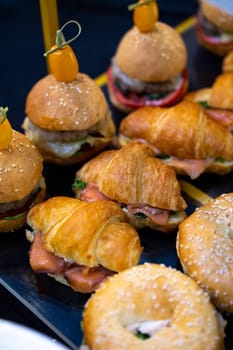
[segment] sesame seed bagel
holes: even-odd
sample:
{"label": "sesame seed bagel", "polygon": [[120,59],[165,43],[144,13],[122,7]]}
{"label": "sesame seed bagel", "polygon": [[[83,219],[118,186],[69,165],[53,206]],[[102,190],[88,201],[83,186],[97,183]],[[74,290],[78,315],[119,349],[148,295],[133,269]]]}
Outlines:
{"label": "sesame seed bagel", "polygon": [[232,221],[233,209],[233,192],[227,194],[223,194],[212,200],[207,204],[199,208],[190,216],[180,224],[177,239],[177,252],[184,270],[191,277],[203,288],[208,292],[213,303],[221,310],[233,313],[233,286],[232,282],[233,278],[233,225]]}
{"label": "sesame seed bagel", "polygon": [[[156,349],[165,350],[182,350],[186,349],[193,350],[211,350],[224,349],[223,342],[223,332],[213,306],[209,301],[208,295],[198,286],[196,282],[178,270],[157,264],[145,263],[121,272],[105,281],[88,301],[83,314],[83,322],[84,338],[90,350],[136,350],[152,350]],[[147,339],[139,338],[139,334],[148,335]]]}

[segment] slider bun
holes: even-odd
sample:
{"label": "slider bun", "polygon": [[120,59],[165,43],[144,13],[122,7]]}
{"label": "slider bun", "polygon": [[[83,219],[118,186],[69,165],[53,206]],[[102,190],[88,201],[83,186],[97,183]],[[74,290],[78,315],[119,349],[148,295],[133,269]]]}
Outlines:
{"label": "slider bun", "polygon": [[173,28],[166,24],[161,22],[157,22],[153,32],[147,33],[141,33],[135,26],[125,33],[120,42],[117,48],[115,56],[116,63],[123,72],[132,78],[149,82],[164,82],[181,73],[187,64],[187,52],[186,47],[182,38]]}
{"label": "slider bun", "polygon": [[29,119],[37,126],[43,129],[61,131],[79,131],[86,130],[106,117],[109,110],[104,94],[94,80],[87,75],[82,73],[78,73],[76,80],[68,83],[57,81],[52,74],[48,75],[40,80],[33,86],[26,99],[25,112]]}
{"label": "slider bun", "polygon": [[[178,270],[157,264],[146,263],[128,269],[115,275],[102,284],[86,303],[83,315],[83,323],[84,338],[90,349],[101,350],[153,350],[158,349],[163,350],[167,349],[178,350],[204,350],[208,349],[219,350],[224,350],[223,331],[214,308],[205,292],[198,286],[196,282]],[[150,328],[151,336],[144,341],[135,335],[139,325],[143,324]]]}
{"label": "slider bun", "polygon": [[232,223],[233,199],[233,192],[227,194],[223,194],[212,200],[207,204],[199,208],[190,216],[180,224],[177,239],[177,252],[184,270],[192,278],[204,289],[208,292],[213,303],[221,310],[233,313],[233,294],[232,281],[233,271],[232,258],[233,254],[232,237],[233,232]]}
{"label": "slider bun", "polygon": [[13,136],[11,144],[7,148],[0,150],[0,194],[1,192],[0,200],[0,204],[20,200],[29,194],[38,184],[42,176],[43,164],[42,157],[38,150],[24,134],[13,130]]}
{"label": "slider bun", "polygon": [[[11,144],[6,148],[1,150],[0,165],[1,170],[0,173],[0,194],[1,192],[0,200],[0,204],[5,205],[9,204],[11,207],[11,202],[16,202],[22,200],[27,196],[40,184],[41,190],[33,201],[33,205],[42,201],[45,195],[46,186],[42,177],[43,163],[41,155],[37,149],[24,134],[13,130],[13,136]],[[24,225],[26,218],[26,210],[23,215],[9,220],[0,219],[0,232],[8,232],[13,231]]]}
{"label": "slider bun", "polygon": [[[214,4],[209,1],[202,0],[201,2],[200,0],[200,7],[202,12],[207,19],[214,24],[223,31],[228,32],[232,32],[233,34],[233,11],[231,10],[230,10],[232,6],[232,1],[229,1],[229,12],[224,11],[220,4],[220,6],[216,6],[216,3]],[[218,2],[221,3],[221,1]]]}

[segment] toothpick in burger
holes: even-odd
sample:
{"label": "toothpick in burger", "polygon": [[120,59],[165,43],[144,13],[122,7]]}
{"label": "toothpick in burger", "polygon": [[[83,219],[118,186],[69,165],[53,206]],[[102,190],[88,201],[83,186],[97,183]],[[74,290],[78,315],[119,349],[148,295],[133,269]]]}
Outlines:
{"label": "toothpick in burger", "polygon": [[[90,158],[104,148],[111,144],[115,131],[115,127],[110,110],[103,92],[93,79],[86,74],[80,72],[77,57],[68,43],[79,35],[81,28],[78,22],[68,21],[57,33],[56,44],[47,53],[50,70],[49,74],[37,82],[32,88],[27,96],[25,107],[26,117],[22,126],[27,136],[38,148],[43,156],[44,161],[62,165],[66,165],[83,162]],[[66,42],[63,36],[62,31],[66,25],[73,22],[78,25],[79,30],[77,35],[71,40]]]}

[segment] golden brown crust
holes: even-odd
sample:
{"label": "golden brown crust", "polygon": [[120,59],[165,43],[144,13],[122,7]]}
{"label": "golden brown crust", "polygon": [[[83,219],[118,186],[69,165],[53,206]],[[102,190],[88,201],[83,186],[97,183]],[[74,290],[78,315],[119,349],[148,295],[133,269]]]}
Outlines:
{"label": "golden brown crust", "polygon": [[210,97],[211,91],[211,87],[206,87],[208,88],[203,88],[193,91],[189,92],[185,94],[183,99],[189,101],[199,103],[201,101],[207,102],[208,103]]}
{"label": "golden brown crust", "polygon": [[[224,346],[222,329],[218,322],[215,310],[207,295],[193,280],[179,271],[162,265],[147,263],[129,269],[110,278],[100,286],[96,292],[90,297],[85,307],[83,315],[83,328],[85,341],[91,350],[116,350],[120,349],[125,350],[144,350],[165,349],[182,350],[187,349],[194,350],[223,350]],[[151,328],[157,326],[149,339],[143,340],[135,335],[138,323],[142,323],[149,322]],[[135,328],[134,332],[129,329]]]}
{"label": "golden brown crust", "polygon": [[91,267],[101,265],[108,269],[115,271],[120,271],[138,263],[142,250],[139,237],[137,233],[127,222],[126,216],[119,206],[115,203],[110,201],[99,201],[91,203],[84,202],[74,198],[61,196],[51,198],[44,202],[32,208],[29,212],[27,219],[27,223],[33,228],[35,232],[42,231],[43,244],[46,249],[51,252],[70,261],[73,261],[80,265]]}
{"label": "golden brown crust", "polygon": [[185,44],[182,38],[173,28],[162,22],[157,22],[153,32],[147,33],[141,33],[136,26],[132,27],[122,38],[117,47],[115,57],[117,66],[125,73],[132,78],[149,82],[163,82],[181,73],[187,64],[187,52]]}
{"label": "golden brown crust", "polygon": [[203,108],[196,103],[185,100],[172,107],[144,107],[133,112],[123,119],[120,125],[120,133],[125,135],[130,138],[135,139],[144,139],[158,149],[161,153],[181,159],[204,159],[221,157],[226,160],[233,160],[233,136],[230,131],[225,128],[214,121],[205,114]]}
{"label": "golden brown crust", "polygon": [[105,118],[109,110],[105,97],[102,91],[95,82],[95,81],[85,74],[79,73],[74,81],[67,83],[57,81],[52,74],[48,75],[40,80],[33,86],[26,99],[25,113],[33,123],[41,128],[49,130],[65,131],[70,130],[85,130],[97,123],[102,119]]}
{"label": "golden brown crust", "polygon": [[186,206],[185,202],[181,195],[180,186],[176,178],[175,171],[170,167],[164,164],[158,159],[155,158],[152,150],[148,145],[137,143],[132,142],[118,150],[111,150],[103,152],[99,155],[85,164],[75,175],[87,183],[93,182],[97,185],[100,191],[110,198],[120,203],[128,204],[135,203],[142,203],[163,209],[175,210],[183,210]]}
{"label": "golden brown crust", "polygon": [[31,193],[41,179],[43,168],[43,161],[41,155],[38,150],[25,135],[17,131],[13,130],[13,137],[11,143],[7,148],[0,150],[0,183],[1,203],[5,203],[20,200]]}
{"label": "golden brown crust", "polygon": [[223,73],[217,76],[212,86],[209,100],[209,104],[211,107],[227,109],[233,109],[233,72],[226,72],[228,73]]}
{"label": "golden brown crust", "polygon": [[211,87],[201,89],[187,93],[184,97],[184,101],[185,100],[196,102],[204,101],[207,102],[209,107],[221,109],[233,109],[233,72],[229,71],[230,72],[224,72],[218,75],[215,79]]}
{"label": "golden brown crust", "polygon": [[198,284],[208,292],[213,302],[219,309],[233,313],[233,291],[232,286],[233,272],[232,255],[233,257],[232,236],[232,223],[233,201],[233,193],[229,193],[221,195],[195,211],[195,212],[180,224],[177,240],[177,251],[182,265],[186,273],[199,283]]}
{"label": "golden brown crust", "polygon": [[224,73],[227,72],[233,72],[233,48],[224,58],[222,64],[222,70]]}
{"label": "golden brown crust", "polygon": [[210,2],[212,1],[201,0],[200,3],[200,8],[205,17],[212,23],[214,24],[223,31],[233,33],[233,11],[231,10],[232,4],[230,0],[229,2],[229,11],[224,11],[224,9],[220,6],[222,5],[216,6],[217,5]]}

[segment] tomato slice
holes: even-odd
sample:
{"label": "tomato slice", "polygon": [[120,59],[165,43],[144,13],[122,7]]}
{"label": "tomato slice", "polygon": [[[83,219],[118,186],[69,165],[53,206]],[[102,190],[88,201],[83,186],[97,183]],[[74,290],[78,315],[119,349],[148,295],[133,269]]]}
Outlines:
{"label": "tomato slice", "polygon": [[187,89],[188,85],[188,73],[187,69],[184,69],[182,76],[183,79],[177,89],[169,93],[165,96],[161,98],[157,99],[149,99],[147,95],[142,96],[132,93],[127,96],[122,93],[115,85],[112,76],[112,69],[110,66],[107,71],[107,75],[108,83],[110,89],[113,93],[115,97],[119,102],[119,103],[124,105],[130,108],[136,109],[145,106],[156,106],[154,107],[168,106],[172,105],[179,101],[182,97]]}

